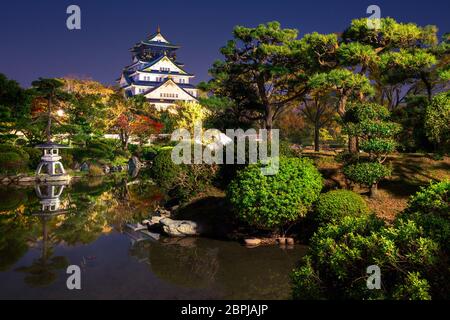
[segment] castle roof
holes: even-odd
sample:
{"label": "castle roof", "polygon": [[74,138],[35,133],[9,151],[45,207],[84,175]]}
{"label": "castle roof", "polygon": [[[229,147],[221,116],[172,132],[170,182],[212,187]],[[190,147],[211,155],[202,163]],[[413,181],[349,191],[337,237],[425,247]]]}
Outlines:
{"label": "castle roof", "polygon": [[190,84],[182,84],[174,82],[173,79],[169,78],[165,79],[165,81],[161,82],[159,82],[159,85],[155,87],[149,89],[142,94],[145,95],[165,85],[169,82],[170,82],[175,85],[191,97],[195,100],[197,100],[197,98],[187,91],[186,92],[185,88],[195,88],[194,86],[190,85],[191,87],[183,87],[183,85],[188,85]]}

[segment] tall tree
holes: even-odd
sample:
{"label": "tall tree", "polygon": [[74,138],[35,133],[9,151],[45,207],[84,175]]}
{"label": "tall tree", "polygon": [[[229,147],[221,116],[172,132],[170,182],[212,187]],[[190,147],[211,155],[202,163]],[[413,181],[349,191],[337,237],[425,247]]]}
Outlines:
{"label": "tall tree", "polygon": [[234,27],[233,38],[220,50],[225,60],[215,62],[210,72],[213,78],[209,83],[209,87],[216,95],[232,99],[241,110],[245,110],[245,115],[249,120],[261,121],[264,127],[270,131],[273,127],[273,123],[279,114],[288,107],[290,102],[301,97],[306,92],[305,79],[301,76],[303,72],[298,63],[290,63],[295,57],[296,48],[293,44],[297,37],[298,32],[294,29],[282,29],[279,22],[270,22],[254,28],[240,26]]}
{"label": "tall tree", "polygon": [[[366,95],[373,93],[373,89],[368,78],[364,75],[345,69],[336,68],[328,72],[319,73],[310,78],[309,83],[310,87],[317,90],[333,92],[336,96],[337,101],[336,106],[336,110],[341,119],[344,119],[347,109],[348,102],[352,100],[363,100]],[[357,152],[357,136],[349,136],[349,151],[353,153]]]}
{"label": "tall tree", "polygon": [[109,129],[118,133],[123,150],[127,150],[130,139],[133,135],[137,137],[141,144],[148,139],[151,134],[160,132],[162,128],[162,124],[144,111],[145,107],[144,101],[139,96],[126,99],[121,92],[116,92],[111,98],[107,124]]}
{"label": "tall tree", "polygon": [[376,92],[375,98],[378,103],[385,105],[392,109],[396,107],[403,102],[408,93],[417,89],[419,85],[424,85],[429,99],[431,99],[432,89],[432,81],[429,73],[437,61],[431,49],[437,45],[437,28],[433,26],[420,27],[413,23],[400,23],[391,18],[380,18],[380,28],[372,28],[367,18],[354,19],[342,35],[342,41],[338,53],[341,65],[351,67],[363,74],[367,74],[369,78],[373,81]]}
{"label": "tall tree", "polygon": [[55,114],[63,101],[69,100],[70,95],[63,91],[62,89],[64,85],[63,81],[56,79],[48,79],[38,78],[40,79],[32,82],[33,89],[35,90],[37,98],[45,99],[46,103],[46,110],[38,114],[37,117],[40,119],[45,119],[46,123],[45,132],[46,138],[48,142],[51,141],[52,136],[51,131],[52,125],[52,121],[60,123]]}
{"label": "tall tree", "polygon": [[351,180],[358,183],[366,185],[370,188],[370,194],[373,198],[377,196],[377,186],[379,181],[384,177],[390,174],[390,170],[383,166],[388,154],[394,151],[396,147],[396,143],[394,138],[400,130],[400,125],[390,121],[390,113],[387,108],[381,105],[374,103],[363,102],[363,103],[353,103],[345,115],[344,120],[346,124],[346,130],[349,135],[359,137],[360,148],[368,154],[368,159],[359,160],[357,163],[351,163],[344,168],[345,175]]}
{"label": "tall tree", "polygon": [[30,91],[22,89],[16,81],[10,80],[4,75],[0,73],[0,141],[4,142],[12,139],[16,137],[15,132],[21,129],[22,124],[26,123],[29,125],[31,98]]}
{"label": "tall tree", "polygon": [[314,129],[314,149],[316,152],[320,151],[320,129],[329,124],[333,119],[336,113],[335,107],[335,103],[336,98],[328,93],[318,92],[316,91],[304,98],[301,107],[300,106],[301,113],[309,123],[313,125]]}

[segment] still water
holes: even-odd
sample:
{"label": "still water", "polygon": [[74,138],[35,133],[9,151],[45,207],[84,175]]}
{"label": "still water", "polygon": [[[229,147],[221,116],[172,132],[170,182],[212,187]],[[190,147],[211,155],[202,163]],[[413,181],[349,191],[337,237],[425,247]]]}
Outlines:
{"label": "still water", "polygon": [[[146,219],[156,206],[166,199],[157,187],[148,182],[129,181],[125,178],[93,179],[74,181],[70,185],[10,186],[0,186],[0,299],[290,299],[289,273],[305,252],[305,248],[298,246],[288,251],[275,247],[261,247],[248,249],[235,242],[200,238],[173,239],[161,237],[158,241],[149,239],[138,241],[129,235],[126,224]],[[81,290],[68,290],[66,268],[73,263],[81,267]]]}

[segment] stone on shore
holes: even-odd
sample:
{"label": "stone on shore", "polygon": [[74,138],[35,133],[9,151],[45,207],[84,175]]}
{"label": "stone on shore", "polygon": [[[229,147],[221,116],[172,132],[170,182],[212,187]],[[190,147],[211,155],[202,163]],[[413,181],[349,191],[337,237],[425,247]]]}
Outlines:
{"label": "stone on shore", "polygon": [[201,227],[195,222],[187,220],[175,220],[168,218],[161,218],[159,222],[163,230],[167,235],[175,237],[194,236],[199,236],[202,232]]}

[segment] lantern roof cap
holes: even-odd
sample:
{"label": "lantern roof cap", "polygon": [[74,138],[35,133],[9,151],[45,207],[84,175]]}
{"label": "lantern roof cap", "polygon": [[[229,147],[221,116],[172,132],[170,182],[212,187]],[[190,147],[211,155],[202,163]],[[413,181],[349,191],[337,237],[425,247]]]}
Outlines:
{"label": "lantern roof cap", "polygon": [[70,148],[70,146],[56,143],[52,142],[47,142],[45,143],[36,145],[35,148],[46,149],[57,149]]}

